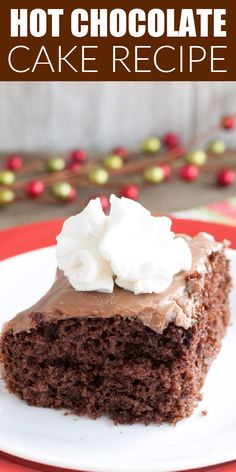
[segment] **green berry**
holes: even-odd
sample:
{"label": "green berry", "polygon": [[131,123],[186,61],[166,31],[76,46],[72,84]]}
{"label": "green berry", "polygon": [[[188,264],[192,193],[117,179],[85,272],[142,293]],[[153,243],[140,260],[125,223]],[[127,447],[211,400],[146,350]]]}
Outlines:
{"label": "green berry", "polygon": [[155,167],[151,167],[145,170],[144,174],[144,178],[146,182],[153,184],[157,184],[163,181],[165,176],[164,171],[161,167],[157,166]]}
{"label": "green berry", "polygon": [[206,163],[207,159],[207,155],[205,151],[200,149],[194,149],[190,151],[189,151],[186,157],[186,161],[190,164],[192,164],[198,166],[202,166]]}
{"label": "green berry", "polygon": [[89,178],[91,182],[98,185],[102,185],[106,183],[107,183],[108,179],[109,179],[109,175],[107,171],[105,169],[101,168],[97,167],[99,168],[94,168],[89,174]]}
{"label": "green berry", "polygon": [[72,188],[70,184],[66,182],[58,182],[53,185],[51,190],[52,190],[53,195],[60,200],[67,200],[71,193]]}
{"label": "green berry", "polygon": [[155,137],[149,137],[143,141],[142,146],[143,151],[147,153],[156,153],[160,150],[161,146],[161,140]]}
{"label": "green berry", "polygon": [[5,185],[9,185],[13,184],[15,180],[15,176],[13,172],[7,170],[4,170],[0,171],[0,184]]}
{"label": "green berry", "polygon": [[215,154],[219,154],[217,155],[224,153],[226,149],[226,145],[224,141],[219,139],[220,140],[215,140],[210,143],[209,144],[208,149],[210,153]]}
{"label": "green berry", "polygon": [[50,172],[56,172],[61,171],[65,169],[66,165],[65,159],[64,159],[60,157],[51,157],[47,162],[47,170]]}
{"label": "green berry", "polygon": [[8,204],[14,201],[15,197],[14,193],[9,189],[2,189],[4,190],[0,190],[0,206]]}
{"label": "green berry", "polygon": [[113,154],[114,155],[109,155],[105,158],[103,162],[104,166],[108,169],[118,170],[119,169],[123,166],[123,161],[121,157],[117,155]]}

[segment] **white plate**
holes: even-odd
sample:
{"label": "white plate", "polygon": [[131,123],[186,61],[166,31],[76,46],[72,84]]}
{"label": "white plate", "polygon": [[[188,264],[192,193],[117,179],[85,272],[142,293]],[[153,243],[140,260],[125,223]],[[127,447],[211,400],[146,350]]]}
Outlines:
{"label": "white plate", "polygon": [[[201,467],[236,459],[236,376],[235,372],[236,356],[236,290],[232,296],[233,323],[226,336],[220,354],[210,370],[205,384],[203,400],[192,417],[178,423],[176,427],[165,425],[159,427],[153,425],[115,426],[106,417],[95,421],[85,418],[78,418],[74,416],[65,416],[63,412],[31,407],[7,392],[2,383],[0,383],[0,449],[5,452],[26,459],[46,464],[86,471],[107,472],[155,472],[179,470]],[[0,313],[1,323],[11,318],[14,314],[35,302],[51,285],[55,272],[55,261],[54,248],[46,248],[9,259],[0,264]],[[232,261],[232,270],[235,281],[236,279],[236,251],[228,251]],[[208,410],[208,416],[201,416],[202,410]]]}

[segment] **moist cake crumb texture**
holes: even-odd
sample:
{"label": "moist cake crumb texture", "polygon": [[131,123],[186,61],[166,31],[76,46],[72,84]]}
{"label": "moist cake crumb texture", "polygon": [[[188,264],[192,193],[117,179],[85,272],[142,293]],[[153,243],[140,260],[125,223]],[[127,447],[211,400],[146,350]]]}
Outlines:
{"label": "moist cake crumb texture", "polygon": [[[146,323],[140,312],[138,317],[134,312],[122,312],[121,306],[116,314],[111,312],[111,316],[90,315],[85,312],[78,315],[70,311],[69,303],[59,304],[60,292],[52,313],[48,310],[45,316],[44,307],[50,297],[15,318],[5,326],[1,339],[1,357],[4,381],[8,389],[31,405],[69,410],[78,415],[89,415],[92,419],[107,414],[115,423],[128,424],[138,422],[159,424],[165,422],[174,423],[192,413],[197,403],[201,398],[201,391],[207,371],[220,349],[222,339],[229,321],[229,306],[228,297],[231,286],[228,262],[222,249],[208,254],[204,277],[195,269],[185,276],[185,284],[188,289],[187,297],[193,296],[195,308],[194,319],[187,329],[181,325],[169,314],[171,321],[164,326],[162,331]],[[113,304],[111,311],[115,309]]]}

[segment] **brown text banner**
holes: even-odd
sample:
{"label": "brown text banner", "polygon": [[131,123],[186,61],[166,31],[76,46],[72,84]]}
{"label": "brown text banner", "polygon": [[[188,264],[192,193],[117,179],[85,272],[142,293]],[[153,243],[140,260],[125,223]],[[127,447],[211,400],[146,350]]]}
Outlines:
{"label": "brown text banner", "polygon": [[190,2],[186,0],[176,1],[134,0],[119,2],[112,0],[98,2],[85,0],[65,2],[61,0],[41,0],[38,4],[24,0],[16,0],[2,3],[0,19],[1,36],[0,49],[1,61],[0,80],[9,81],[236,81],[235,43],[236,5],[234,0],[194,0]]}

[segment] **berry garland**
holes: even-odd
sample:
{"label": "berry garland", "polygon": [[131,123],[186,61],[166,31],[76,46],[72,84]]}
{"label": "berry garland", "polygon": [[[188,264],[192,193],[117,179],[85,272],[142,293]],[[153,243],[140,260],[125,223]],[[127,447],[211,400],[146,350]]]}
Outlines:
{"label": "berry garland", "polygon": [[[222,130],[228,131],[236,129],[236,117],[232,115],[223,117],[217,125],[183,146],[178,135],[174,133],[167,133],[162,140],[157,137],[150,137],[144,140],[140,151],[131,151],[122,146],[116,147],[111,154],[93,159],[88,159],[87,151],[80,149],[71,152],[68,157],[54,156],[44,159],[35,159],[30,162],[24,162],[23,158],[17,154],[8,156],[2,170],[0,168],[0,208],[16,201],[24,199],[43,199],[47,202],[56,201],[64,203],[73,202],[77,197],[78,189],[87,187],[91,192],[91,198],[99,196],[104,210],[108,210],[109,202],[107,196],[103,195],[97,195],[97,190],[100,186],[108,192],[115,189],[118,195],[137,200],[139,196],[139,189],[146,185],[157,185],[170,179],[176,177],[186,182],[191,182],[197,179],[203,173],[214,172],[217,185],[221,186],[229,186],[235,184],[236,176],[234,169],[222,167],[220,162],[215,159],[217,156],[228,157],[235,154],[234,150],[227,149],[224,141],[220,139],[210,139],[213,134]],[[208,139],[208,149],[198,147],[199,142]],[[33,180],[29,177],[34,174]]]}

